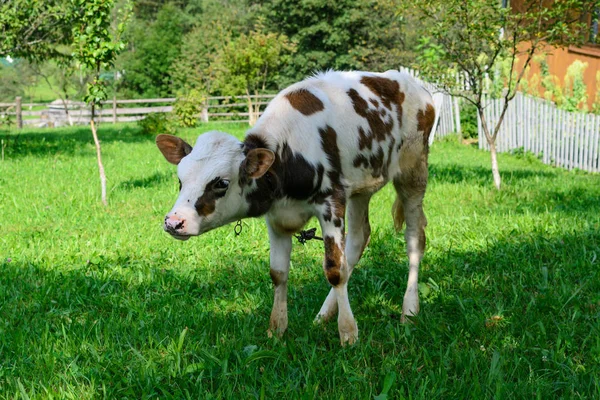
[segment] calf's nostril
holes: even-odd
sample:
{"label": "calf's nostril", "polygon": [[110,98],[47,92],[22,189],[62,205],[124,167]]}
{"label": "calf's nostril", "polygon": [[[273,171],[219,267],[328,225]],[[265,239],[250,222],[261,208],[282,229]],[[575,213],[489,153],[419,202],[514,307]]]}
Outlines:
{"label": "calf's nostril", "polygon": [[185,221],[182,221],[178,223],[174,228],[176,230],[178,230],[182,228],[184,224]]}

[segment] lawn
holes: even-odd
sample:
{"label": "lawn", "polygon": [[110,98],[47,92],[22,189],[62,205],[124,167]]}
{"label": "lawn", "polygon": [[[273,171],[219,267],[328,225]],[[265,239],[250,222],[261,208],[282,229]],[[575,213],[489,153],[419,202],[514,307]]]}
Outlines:
{"label": "lawn", "polygon": [[[425,200],[428,246],[420,274],[421,312],[413,324],[400,324],[401,304],[408,274],[403,236],[394,232],[390,213],[394,190],[388,186],[373,199],[371,210],[372,239],[350,282],[350,299],[360,329],[360,341],[354,346],[340,348],[336,323],[316,327],[311,323],[329,289],[321,268],[322,242],[294,243],[289,294],[289,330],[282,339],[269,339],[266,334],[273,297],[268,264],[269,245],[263,220],[245,220],[242,234],[237,238],[231,225],[185,242],[173,241],[160,227],[179,190],[174,167],[164,160],[150,137],[141,135],[135,125],[100,126],[108,183],[109,207],[102,207],[92,136],[86,127],[0,132],[6,146],[0,166],[0,398],[190,398],[423,399],[486,398],[600,398],[600,176],[551,168],[528,156],[499,155],[504,187],[499,193],[492,187],[488,153],[450,141],[436,142],[430,152],[430,184]],[[192,142],[198,132],[215,128],[205,126],[180,132]],[[243,125],[223,125],[215,127],[243,135]]]}

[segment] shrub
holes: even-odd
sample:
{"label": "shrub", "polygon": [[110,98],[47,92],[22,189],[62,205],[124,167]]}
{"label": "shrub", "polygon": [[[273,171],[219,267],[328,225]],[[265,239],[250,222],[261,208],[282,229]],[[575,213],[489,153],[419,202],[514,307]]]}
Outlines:
{"label": "shrub", "polygon": [[11,127],[13,124],[14,126],[14,120],[10,114],[6,113],[0,113],[0,127]]}
{"label": "shrub", "polygon": [[182,127],[196,127],[199,121],[198,118],[201,111],[203,103],[205,102],[206,98],[199,90],[193,89],[185,95],[178,98],[174,105],[173,113],[178,125]]}
{"label": "shrub", "polygon": [[460,114],[462,135],[465,139],[478,137],[478,125],[477,110],[476,106],[464,100],[461,105],[461,110]]}
{"label": "shrub", "polygon": [[150,113],[143,119],[138,121],[137,124],[141,129],[143,134],[151,135],[164,134],[175,134],[175,129],[173,123],[169,115],[165,113]]}

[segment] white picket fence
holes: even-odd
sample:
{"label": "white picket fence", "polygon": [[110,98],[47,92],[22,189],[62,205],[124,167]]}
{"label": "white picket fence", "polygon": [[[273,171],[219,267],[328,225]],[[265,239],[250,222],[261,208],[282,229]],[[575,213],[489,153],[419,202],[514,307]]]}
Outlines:
{"label": "white picket fence", "polygon": [[404,67],[399,67],[399,71],[409,74],[412,76],[431,92],[433,96],[436,110],[436,120],[434,133],[430,138],[430,143],[435,138],[441,138],[450,135],[454,135],[458,132],[460,132],[460,112],[458,103],[458,99],[454,98],[438,89],[435,85],[419,78],[419,74],[418,71]]}
{"label": "white picket fence", "polygon": [[[521,149],[539,156],[544,163],[570,169],[578,169],[590,172],[600,172],[600,116],[586,113],[574,113],[558,109],[553,103],[537,98],[518,93],[514,100],[510,103],[496,141],[497,151],[504,152]],[[486,99],[485,117],[489,126],[494,128],[502,109],[503,99]],[[479,118],[479,148],[489,150],[489,146],[483,132]]]}

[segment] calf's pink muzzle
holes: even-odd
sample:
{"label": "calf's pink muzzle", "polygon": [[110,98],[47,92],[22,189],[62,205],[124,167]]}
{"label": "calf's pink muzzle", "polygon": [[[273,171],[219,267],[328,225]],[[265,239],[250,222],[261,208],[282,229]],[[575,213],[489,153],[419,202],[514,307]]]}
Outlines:
{"label": "calf's pink muzzle", "polygon": [[172,235],[175,238],[181,240],[186,240],[190,238],[190,236],[186,231],[186,219],[179,217],[174,213],[166,216],[165,218],[163,227],[165,231]]}

